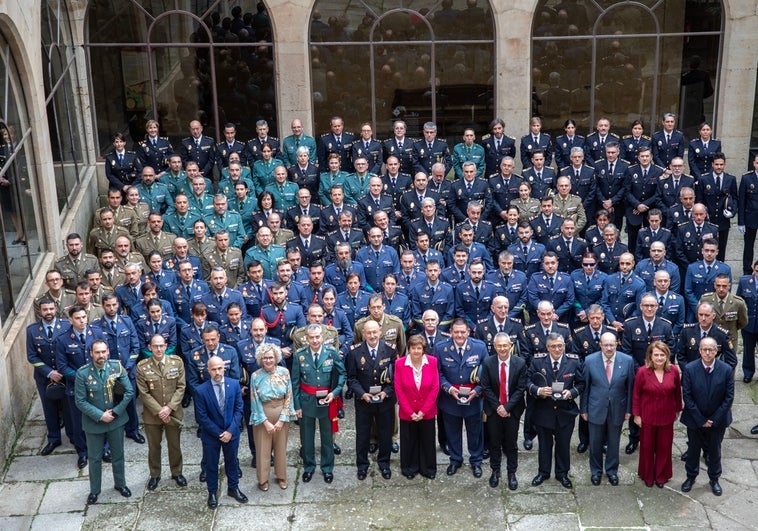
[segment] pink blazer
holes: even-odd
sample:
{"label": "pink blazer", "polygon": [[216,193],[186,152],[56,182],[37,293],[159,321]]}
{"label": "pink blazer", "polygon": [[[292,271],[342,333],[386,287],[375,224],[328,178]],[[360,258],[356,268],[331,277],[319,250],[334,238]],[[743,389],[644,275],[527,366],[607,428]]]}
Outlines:
{"label": "pink blazer", "polygon": [[440,386],[437,359],[433,356],[427,355],[428,364],[424,365],[422,369],[422,375],[420,389],[416,388],[413,372],[413,368],[405,365],[406,357],[399,358],[396,362],[394,380],[394,386],[399,408],[399,419],[411,422],[411,414],[422,411],[425,419],[433,419],[437,414],[437,406],[436,401]]}

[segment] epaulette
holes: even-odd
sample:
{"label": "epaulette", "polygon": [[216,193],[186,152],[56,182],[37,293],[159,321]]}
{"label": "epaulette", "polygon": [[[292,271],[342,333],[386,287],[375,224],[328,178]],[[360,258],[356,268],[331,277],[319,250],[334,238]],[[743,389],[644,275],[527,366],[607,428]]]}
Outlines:
{"label": "epaulette", "polygon": [[193,139],[191,138],[193,137],[186,137],[182,139],[182,142],[189,141],[194,143]]}
{"label": "epaulette", "polygon": [[729,331],[728,330],[724,328],[719,325],[715,325],[717,329],[728,335],[729,333]]}
{"label": "epaulette", "polygon": [[692,328],[696,326],[699,326],[699,323],[695,322],[696,323],[685,323],[683,326],[683,328]]}
{"label": "epaulette", "polygon": [[139,361],[137,364],[138,367],[142,366],[148,363],[152,359],[150,358],[146,358],[144,359]]}
{"label": "epaulette", "polygon": [[131,151],[127,150],[126,153],[136,154],[136,153],[135,151]]}
{"label": "epaulette", "polygon": [[504,133],[504,137],[506,137],[514,141],[516,140],[516,137],[509,135],[505,135]]}
{"label": "epaulette", "polygon": [[398,317],[392,314],[385,314],[385,318],[389,318],[389,320],[393,320],[396,321],[402,325],[403,324],[401,319]]}
{"label": "epaulette", "polygon": [[354,344],[350,346],[350,350],[352,351],[358,348],[363,344],[361,343],[357,344]]}
{"label": "epaulette", "polygon": [[669,323],[667,324],[672,325],[672,323],[669,319],[661,317],[659,318],[666,323]]}
{"label": "epaulette", "polygon": [[578,360],[579,359],[579,355],[573,353],[565,352],[564,355],[569,358]]}
{"label": "epaulette", "polygon": [[664,173],[663,175],[659,176],[659,180],[664,180],[672,177],[668,174],[666,174]]}
{"label": "epaulette", "polygon": [[576,328],[574,331],[574,333],[577,333],[582,331],[586,329],[587,327],[587,325],[583,326],[579,328]]}
{"label": "epaulette", "polygon": [[636,319],[636,317],[630,317],[624,320],[626,321],[623,322],[628,322]]}
{"label": "epaulette", "polygon": [[566,165],[568,166],[563,167],[558,170],[559,173],[565,171],[563,170],[567,170],[572,167],[571,166],[571,165]]}
{"label": "epaulette", "polygon": [[[321,135],[321,138],[323,138],[328,136],[332,133],[330,132],[326,132]],[[343,133],[344,135],[344,130]]]}
{"label": "epaulette", "polygon": [[277,137],[270,136],[267,138],[274,140],[279,141],[279,138]]}
{"label": "epaulette", "polygon": [[533,356],[534,359],[539,358],[543,358],[547,356],[548,355],[546,352],[542,352],[540,353],[535,353]]}
{"label": "epaulette", "polygon": [[646,140],[651,140],[651,137],[647,135],[643,135],[645,134],[641,135],[641,138],[648,139]]}
{"label": "epaulette", "polygon": [[556,322],[555,325],[560,328],[560,327],[564,328],[569,329],[569,325],[565,323]]}
{"label": "epaulette", "polygon": [[597,159],[595,162],[595,164],[600,164],[606,160],[607,159],[600,158],[602,159]]}
{"label": "epaulette", "polygon": [[665,172],[666,170],[667,169],[663,167],[655,164],[652,165],[655,167],[656,167]]}
{"label": "epaulette", "polygon": [[536,323],[534,323],[527,325],[524,329],[525,331],[530,330],[536,328]]}
{"label": "epaulette", "polygon": [[630,134],[626,134],[628,135],[625,135],[621,138],[625,140],[626,139],[631,138],[634,136]]}
{"label": "epaulette", "polygon": [[481,141],[485,141],[491,137],[493,135],[489,134],[488,134],[481,136]]}
{"label": "epaulette", "polygon": [[626,163],[627,165],[631,165],[631,162],[627,160],[620,157],[617,159],[617,163],[619,161]]}
{"label": "epaulette", "polygon": [[522,324],[522,320],[518,318],[512,317],[508,317],[508,320],[512,321],[519,324]]}

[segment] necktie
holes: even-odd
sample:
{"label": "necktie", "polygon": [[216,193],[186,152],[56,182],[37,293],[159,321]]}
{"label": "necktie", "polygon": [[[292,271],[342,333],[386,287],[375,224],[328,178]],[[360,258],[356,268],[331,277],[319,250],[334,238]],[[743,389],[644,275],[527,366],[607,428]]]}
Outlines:
{"label": "necktie", "polygon": [[429,338],[428,336],[429,349],[431,350],[434,346],[434,337],[430,336]]}
{"label": "necktie", "polygon": [[216,392],[218,403],[223,415],[225,408],[225,393],[223,384],[215,384]]}
{"label": "necktie", "polygon": [[397,182],[395,177],[391,177],[390,179],[391,185],[393,189],[396,187]]}
{"label": "necktie", "polygon": [[460,280],[465,280],[464,270],[459,272],[460,276]]}
{"label": "necktie", "polygon": [[704,150],[707,150],[708,146],[708,142],[704,142],[703,145]]}
{"label": "necktie", "polygon": [[480,295],[480,288],[475,286],[475,295],[477,299],[478,299]]}
{"label": "necktie", "polygon": [[594,337],[595,339],[595,341],[598,345],[600,342],[600,335],[598,331],[595,331]]}
{"label": "necktie", "polygon": [[706,274],[709,275],[711,271],[711,267],[709,264],[706,269]]}
{"label": "necktie", "polygon": [[405,280],[406,278],[406,284],[408,284],[409,285],[411,281],[411,277],[410,275],[406,275]]}
{"label": "necktie", "polygon": [[153,330],[154,334],[158,334],[159,332],[159,327],[158,323],[154,323],[153,326]]}
{"label": "necktie", "polygon": [[702,339],[707,337],[708,335],[707,331],[702,331],[701,338]]}
{"label": "necktie", "polygon": [[506,363],[501,361],[500,366],[500,387],[499,400],[502,405],[505,405],[507,402],[507,378]]}
{"label": "necktie", "polygon": [[304,248],[307,253],[309,250],[309,239],[305,239],[303,243],[304,243]]}
{"label": "necktie", "polygon": [[499,333],[503,333],[504,331],[504,326],[502,323],[498,325],[498,331]]}
{"label": "necktie", "polygon": [[467,192],[470,193],[471,193],[472,188],[472,184],[471,182],[467,182],[466,184]]}
{"label": "necktie", "polygon": [[217,295],[217,301],[219,305],[223,305],[223,299],[222,295]]}
{"label": "necktie", "polygon": [[106,275],[108,285],[113,286],[113,273],[111,272],[106,273]]}
{"label": "necktie", "polygon": [[431,152],[433,149],[433,144],[431,143],[428,144],[428,148]]}
{"label": "necktie", "polygon": [[428,228],[430,232],[430,236],[432,232],[433,234],[433,223],[429,222],[431,223],[428,223]]}
{"label": "necktie", "polygon": [[339,148],[341,145],[341,137],[337,137],[336,140],[336,144]]}
{"label": "necktie", "polygon": [[643,179],[646,179],[647,177],[648,171],[647,169],[643,169],[642,176]]}
{"label": "necktie", "polygon": [[571,240],[567,240],[565,241],[568,253],[571,254],[571,246],[572,242]]}
{"label": "necktie", "polygon": [[458,354],[461,359],[463,356],[463,349],[462,347],[458,347]]}
{"label": "necktie", "polygon": [[557,377],[558,369],[558,361],[553,361],[553,374],[554,378]]}
{"label": "necktie", "polygon": [[688,219],[691,219],[691,211],[689,210],[685,210],[685,214]]}
{"label": "necktie", "polygon": [[372,349],[374,348],[370,349],[370,353],[372,360],[375,360],[376,358],[376,349]]}
{"label": "necktie", "polygon": [[238,326],[234,326],[234,331],[237,336],[241,335],[240,334],[240,327]]}
{"label": "necktie", "polygon": [[52,339],[53,332],[52,331],[52,326],[47,326],[47,338],[48,340]]}
{"label": "necktie", "polygon": [[511,237],[515,237],[516,232],[514,228],[512,226],[510,229],[510,233]]}
{"label": "necktie", "polygon": [[500,140],[496,139],[495,140],[495,150],[496,152],[499,151],[500,147]]}
{"label": "necktie", "polygon": [[137,300],[139,297],[138,289],[135,286],[132,290],[133,295]]}
{"label": "necktie", "polygon": [[335,208],[335,212],[337,216],[338,218],[340,214],[342,210],[342,208],[341,207],[337,207]]}
{"label": "necktie", "polygon": [[352,296],[351,299],[352,299],[352,303],[354,307],[357,306],[357,298],[356,296]]}
{"label": "necktie", "polygon": [[665,136],[666,136],[666,143],[668,144],[670,141],[670,137],[671,135],[667,133]]}
{"label": "necktie", "polygon": [[606,359],[605,364],[605,370],[608,383],[610,383],[612,378],[612,360],[610,359]]}
{"label": "necktie", "polygon": [[580,177],[580,173],[579,170],[575,170],[575,178],[577,181]]}
{"label": "necktie", "polygon": [[724,309],[724,300],[720,299],[719,300],[719,309],[721,314],[723,315]]}
{"label": "necktie", "polygon": [[403,143],[402,142],[398,142],[398,150],[402,150],[403,146]]}
{"label": "necktie", "polygon": [[185,290],[186,290],[186,294],[189,301],[191,298],[191,287],[190,285],[186,285]]}
{"label": "necktie", "polygon": [[652,323],[648,323],[647,326],[647,330],[648,340],[652,334]]}
{"label": "necktie", "polygon": [[538,147],[539,143],[539,138],[538,136],[534,136],[533,139],[533,141]]}
{"label": "necktie", "polygon": [[659,307],[663,307],[664,303],[664,298],[661,294],[658,299],[658,301]]}
{"label": "necktie", "polygon": [[377,207],[380,207],[380,202],[379,198],[375,198],[375,200],[374,201]]}
{"label": "necktie", "polygon": [[554,286],[554,280],[552,276],[549,279],[549,286],[551,291],[553,290]]}
{"label": "necktie", "polygon": [[365,150],[368,151],[369,149],[369,142],[367,142],[369,141],[365,142],[364,147],[365,145]]}
{"label": "necktie", "polygon": [[100,368],[98,371],[98,375],[101,382],[104,381],[105,376],[105,372],[104,368]]}
{"label": "necktie", "polygon": [[83,344],[85,344],[85,337],[84,333],[80,333],[79,336],[80,342]]}
{"label": "necktie", "polygon": [[123,165],[124,161],[124,157],[123,154],[119,153],[118,156],[119,161],[119,165]]}
{"label": "necktie", "polygon": [[[114,320],[110,322],[110,326],[111,330],[115,335],[116,331],[116,321]],[[50,333],[50,328],[49,330],[49,335]]]}
{"label": "necktie", "polygon": [[153,148],[157,148],[157,139],[153,139],[152,142],[152,144]]}
{"label": "necktie", "polygon": [[709,366],[705,368],[706,374],[710,374],[712,367]]}
{"label": "necktie", "polygon": [[526,256],[528,253],[528,247],[525,245],[524,244],[522,251],[523,249],[523,254]]}
{"label": "necktie", "polygon": [[675,193],[678,192],[679,186],[679,179],[674,179],[673,183],[674,187],[674,191]]}
{"label": "necktie", "polygon": [[652,231],[651,234],[652,239],[653,239],[654,241],[657,236],[657,231]]}
{"label": "necktie", "polygon": [[591,278],[588,276],[586,276],[585,279],[585,283],[588,284],[590,283]]}
{"label": "necktie", "polygon": [[262,289],[259,283],[258,285],[254,286],[256,287],[257,295],[259,300],[262,300]]}
{"label": "necktie", "polygon": [[716,178],[716,188],[719,192],[721,189],[721,184],[722,180],[721,179],[721,175],[717,175]]}
{"label": "necktie", "polygon": [[613,175],[614,168],[614,164],[615,163],[611,162],[609,168],[609,175]]}
{"label": "necktie", "polygon": [[375,257],[378,262],[379,258],[380,253],[377,249],[375,252]]}
{"label": "necktie", "polygon": [[541,182],[541,171],[538,171],[537,174],[537,181],[540,182]]}

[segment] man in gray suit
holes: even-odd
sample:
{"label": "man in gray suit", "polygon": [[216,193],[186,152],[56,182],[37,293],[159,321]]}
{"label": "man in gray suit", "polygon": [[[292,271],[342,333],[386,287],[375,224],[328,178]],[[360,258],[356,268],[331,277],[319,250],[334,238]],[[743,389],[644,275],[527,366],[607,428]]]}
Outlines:
{"label": "man in gray suit", "polygon": [[620,440],[623,423],[631,417],[631,406],[635,367],[632,357],[616,350],[617,340],[615,335],[607,332],[600,337],[601,351],[589,355],[585,361],[585,388],[580,401],[580,413],[582,418],[589,422],[589,457],[592,485],[600,485],[603,468],[603,445],[607,442],[607,451],[605,459],[605,470],[610,484],[616,486],[619,482],[617,474],[619,459]]}

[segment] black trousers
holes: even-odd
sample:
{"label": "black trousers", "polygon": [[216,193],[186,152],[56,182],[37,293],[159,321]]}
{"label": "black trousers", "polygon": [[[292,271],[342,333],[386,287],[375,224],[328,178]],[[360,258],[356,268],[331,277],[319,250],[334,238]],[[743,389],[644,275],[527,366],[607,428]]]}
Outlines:
{"label": "black trousers", "polygon": [[501,417],[495,413],[493,416],[488,416],[488,420],[486,426],[490,452],[490,466],[493,471],[501,471],[502,454],[504,453],[506,457],[506,468],[508,473],[515,473],[518,466],[518,436],[520,416],[516,417],[513,416],[505,418]]}
{"label": "black trousers", "polygon": [[370,443],[372,422],[376,423],[378,443],[378,449],[377,464],[380,469],[389,468],[394,420],[394,401],[387,400],[378,404],[367,404],[364,400],[356,399],[355,404],[356,450],[356,463],[358,470],[366,470],[369,465],[368,450]]}
{"label": "black trousers", "polygon": [[721,455],[721,445],[725,431],[725,427],[719,428],[691,428],[687,427],[687,434],[688,443],[687,458],[685,464],[686,473],[688,478],[696,478],[699,472],[701,451],[706,452],[708,456],[708,465],[707,472],[710,480],[718,480],[722,474]]}
{"label": "black trousers", "polygon": [[743,354],[742,367],[744,376],[749,377],[754,376],[755,370],[755,356],[756,344],[758,344],[758,334],[752,332],[748,332],[743,329],[741,333],[743,341]]}
{"label": "black trousers", "polygon": [[536,426],[539,447],[538,454],[538,469],[540,474],[549,477],[551,471],[553,456],[553,447],[555,444],[555,477],[560,478],[568,475],[570,467],[570,443],[574,427],[574,423],[563,426],[559,426],[555,428],[548,428],[540,426]]}
{"label": "black trousers", "polygon": [[754,251],[757,229],[747,227],[744,235],[743,258],[743,274],[748,275],[752,274]]}
{"label": "black trousers", "polygon": [[434,476],[437,470],[435,440],[435,419],[416,421],[400,420],[399,427],[400,449],[400,460],[401,472],[405,475],[414,475],[418,473],[426,477]]}

